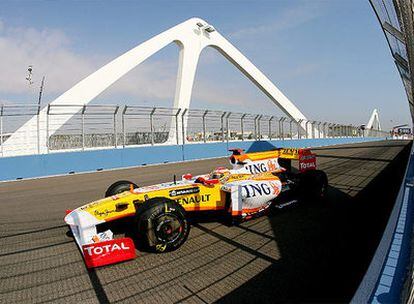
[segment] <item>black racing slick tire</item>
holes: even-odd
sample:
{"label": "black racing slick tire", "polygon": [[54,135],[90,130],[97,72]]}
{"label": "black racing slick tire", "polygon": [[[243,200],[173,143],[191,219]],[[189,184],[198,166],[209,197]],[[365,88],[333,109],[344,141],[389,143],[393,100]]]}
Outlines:
{"label": "black racing slick tire", "polygon": [[318,201],[322,201],[325,199],[328,185],[328,179],[326,173],[320,170],[310,170],[300,174],[300,196],[305,200]]}
{"label": "black racing slick tire", "polygon": [[147,249],[153,252],[166,252],[176,250],[187,240],[190,230],[190,226],[186,217],[185,211],[183,207],[171,199],[160,197],[156,197],[146,201],[137,207],[135,222],[136,234],[137,241]]}
{"label": "black racing slick tire", "polygon": [[132,185],[134,189],[139,187],[134,183],[129,181],[124,180],[120,180],[110,185],[105,193],[105,197],[109,197],[129,190],[131,186]]}

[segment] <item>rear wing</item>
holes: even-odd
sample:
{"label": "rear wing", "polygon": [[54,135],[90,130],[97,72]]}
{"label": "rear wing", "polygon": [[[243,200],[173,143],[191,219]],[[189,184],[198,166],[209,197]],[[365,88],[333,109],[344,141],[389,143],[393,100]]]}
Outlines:
{"label": "rear wing", "polygon": [[291,169],[291,160],[299,160],[299,170],[302,172],[316,169],[316,155],[312,153],[310,149],[306,148],[281,148],[273,150],[260,152],[244,153],[244,149],[229,149],[233,153],[230,157],[230,162],[233,164],[243,164],[250,161],[252,162],[261,161],[277,158],[279,165],[286,169],[290,171]]}

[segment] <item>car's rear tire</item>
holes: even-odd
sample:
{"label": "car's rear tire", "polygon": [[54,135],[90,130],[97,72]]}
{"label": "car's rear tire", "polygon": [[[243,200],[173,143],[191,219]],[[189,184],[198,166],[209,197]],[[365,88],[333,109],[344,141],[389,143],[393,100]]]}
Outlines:
{"label": "car's rear tire", "polygon": [[322,201],[325,199],[328,185],[328,179],[326,173],[320,170],[310,170],[300,174],[300,184],[299,189],[301,198],[305,200],[312,201]]}
{"label": "car's rear tire", "polygon": [[124,180],[120,180],[110,185],[105,193],[105,197],[109,197],[129,190],[131,186],[132,185],[134,189],[139,187],[134,183],[129,181]]}
{"label": "car's rear tire", "polygon": [[157,197],[148,200],[138,206],[135,219],[136,237],[139,243],[150,251],[157,252],[164,252],[176,250],[187,240],[190,229],[190,226],[186,217],[184,208],[173,200],[167,198]]}

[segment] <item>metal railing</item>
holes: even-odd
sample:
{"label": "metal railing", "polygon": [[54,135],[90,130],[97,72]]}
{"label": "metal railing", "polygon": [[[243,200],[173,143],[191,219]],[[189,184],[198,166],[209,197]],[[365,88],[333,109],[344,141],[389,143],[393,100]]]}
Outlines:
{"label": "metal railing", "polygon": [[183,144],[234,141],[261,140],[286,140],[312,138],[358,137],[383,137],[388,136],[389,132],[374,130],[364,130],[356,126],[328,122],[296,120],[291,118],[258,114],[208,110],[188,109],[177,109],[161,107],[102,105],[49,105],[41,111],[38,105],[0,105],[0,138],[1,156],[3,156],[3,144],[12,135],[19,136],[19,128],[32,117],[36,117],[37,123],[29,137],[25,134],[28,145],[37,146],[37,153],[41,153],[40,144],[46,139],[47,151],[42,153],[70,150],[81,150],[103,148],[119,148],[138,145]]}

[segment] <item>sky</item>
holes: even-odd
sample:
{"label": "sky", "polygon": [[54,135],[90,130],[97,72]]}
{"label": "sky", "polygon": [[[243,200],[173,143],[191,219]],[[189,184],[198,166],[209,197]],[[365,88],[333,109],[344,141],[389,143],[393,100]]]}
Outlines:
{"label": "sky", "polygon": [[[0,5],[0,103],[36,103],[42,75],[46,77],[43,103],[50,102],[97,69],[139,44],[165,30],[192,17],[199,17],[210,23],[260,69],[309,119],[358,125],[366,124],[373,109],[378,108],[382,127],[386,128],[410,122],[408,104],[403,86],[382,31],[368,0],[292,1],[208,1],[11,1],[1,0]],[[252,83],[214,49],[208,48],[203,51],[198,67],[192,95],[191,107],[196,108],[281,115],[281,111]],[[172,106],[178,65],[178,46],[171,44],[134,69],[96,98],[93,103],[145,105]],[[25,79],[28,65],[33,65],[33,85]]]}

